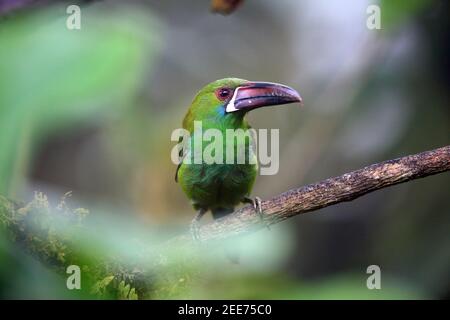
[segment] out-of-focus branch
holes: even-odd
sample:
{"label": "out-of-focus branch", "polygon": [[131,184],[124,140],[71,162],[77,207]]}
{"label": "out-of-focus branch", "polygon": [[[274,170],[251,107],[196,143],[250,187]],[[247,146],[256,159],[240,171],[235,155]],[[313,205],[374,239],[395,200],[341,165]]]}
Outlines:
{"label": "out-of-focus branch", "polygon": [[[55,3],[62,2],[55,0],[0,0],[0,16],[6,15],[20,11],[20,10],[35,9]],[[67,2],[66,5],[68,6],[71,4],[77,4],[79,5],[96,1],[102,1],[100,0],[78,0],[73,3]]]}
{"label": "out-of-focus branch", "polygon": [[[202,227],[199,232],[199,236],[202,241],[218,240],[255,231],[277,223],[300,214],[313,211],[342,202],[351,201],[361,196],[374,191],[394,185],[440,173],[450,170],[450,145],[445,147],[371,165],[361,169],[296,189],[289,190],[269,200],[262,201],[262,207],[264,214],[264,223],[261,222],[261,218],[256,214],[252,206],[247,206],[221,219],[217,220]],[[191,241],[189,234],[173,238],[169,243],[187,243]]]}
{"label": "out-of-focus branch", "polygon": [[[46,5],[58,2],[55,0],[0,0],[0,15],[3,15],[20,10],[39,6],[40,5]],[[215,13],[219,13],[225,15],[231,14],[233,12],[243,3],[243,0],[211,0],[211,11]],[[87,2],[100,1],[102,0],[79,0],[75,2],[77,4]]]}
{"label": "out-of-focus branch", "polygon": [[[365,194],[394,185],[440,173],[450,170],[450,145],[445,147],[371,165],[367,167],[296,189],[287,191],[261,203],[265,220],[262,223],[260,215],[256,214],[252,206],[246,206],[223,218],[203,226],[199,231],[200,240],[205,241],[220,240],[231,237],[245,234],[259,230],[300,214],[313,211],[342,202],[351,201]],[[0,225],[7,226],[14,223],[14,218],[17,207],[12,201],[0,196]],[[192,244],[192,239],[188,233],[171,239],[163,245]]]}

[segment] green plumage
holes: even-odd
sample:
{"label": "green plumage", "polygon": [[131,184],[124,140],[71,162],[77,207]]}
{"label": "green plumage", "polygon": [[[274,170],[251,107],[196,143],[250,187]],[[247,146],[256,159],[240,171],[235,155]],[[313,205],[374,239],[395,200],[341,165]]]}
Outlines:
{"label": "green plumage", "polygon": [[245,119],[246,113],[257,108],[294,103],[302,103],[302,99],[298,92],[287,86],[280,84],[268,82],[254,82],[233,78],[227,78],[210,83],[197,94],[183,121],[183,128],[188,131],[188,136],[184,137],[182,154],[183,160],[177,168],[175,179],[179,182],[182,188],[198,212],[191,224],[191,231],[194,238],[198,238],[198,222],[207,210],[211,210],[214,218],[219,218],[232,212],[234,207],[241,202],[252,203],[256,212],[263,219],[261,201],[257,196],[253,201],[249,196],[258,171],[254,133]]}
{"label": "green plumage", "polygon": [[[243,141],[235,138],[234,147],[234,164],[207,164],[203,162],[199,164],[190,164],[182,163],[179,167],[177,173],[178,182],[196,209],[211,210],[215,219],[233,211],[234,206],[240,203],[244,198],[249,196],[256,177],[258,168],[254,158],[254,164],[249,164],[248,158],[246,164],[236,164],[237,149],[242,147],[248,157],[255,157],[252,137]],[[250,129],[249,125],[244,118],[246,112],[242,111],[230,113],[225,112],[225,101],[220,100],[217,96],[217,90],[221,88],[227,88],[231,90],[247,82],[246,80],[230,78],[215,81],[203,88],[196,96],[183,121],[183,128],[189,131],[191,135],[187,148],[193,151],[194,131],[194,121],[201,121],[203,132],[208,129],[218,129],[224,138],[222,142],[223,154],[226,154],[226,144],[233,142],[226,139],[226,129]],[[188,152],[186,156],[193,158],[194,152]],[[209,143],[203,143],[203,152]]]}

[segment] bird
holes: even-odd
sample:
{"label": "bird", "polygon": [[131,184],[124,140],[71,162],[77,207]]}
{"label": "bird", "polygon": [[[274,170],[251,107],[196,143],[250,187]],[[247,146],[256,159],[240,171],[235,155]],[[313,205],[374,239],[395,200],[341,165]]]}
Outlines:
{"label": "bird", "polygon": [[[197,212],[190,225],[190,230],[193,238],[199,241],[199,222],[206,212],[211,211],[213,219],[219,219],[233,212],[235,207],[240,204],[251,203],[258,214],[263,217],[260,197],[249,198],[258,172],[258,164],[255,151],[255,137],[251,136],[247,139],[227,139],[226,131],[241,129],[245,131],[251,128],[246,119],[248,112],[261,107],[282,105],[296,102],[302,104],[302,98],[297,91],[285,85],[270,82],[252,81],[236,78],[225,78],[209,83],[198,92],[187,111],[182,123],[183,129],[190,133],[186,140],[180,143],[180,158],[182,159],[176,168],[175,181],[179,183],[186,196],[190,199],[194,208]],[[232,162],[225,161],[214,163],[204,161],[194,162],[195,122],[201,123],[203,131],[211,128],[223,134],[222,145],[225,151],[226,145],[235,144],[235,150],[244,150],[247,157],[245,163],[237,163],[238,152],[234,152],[234,158]],[[204,144],[199,151],[204,152],[206,147]]]}

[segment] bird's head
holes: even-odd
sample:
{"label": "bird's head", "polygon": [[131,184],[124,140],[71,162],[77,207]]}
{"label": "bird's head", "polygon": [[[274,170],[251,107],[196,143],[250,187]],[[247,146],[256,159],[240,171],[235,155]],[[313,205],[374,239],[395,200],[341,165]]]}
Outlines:
{"label": "bird's head", "polygon": [[209,121],[215,123],[226,123],[238,125],[248,111],[262,107],[280,105],[298,102],[302,104],[302,99],[298,92],[287,86],[275,83],[250,81],[236,78],[224,78],[226,79],[217,80],[207,85],[198,92],[183,122],[183,126],[190,131],[194,121]]}

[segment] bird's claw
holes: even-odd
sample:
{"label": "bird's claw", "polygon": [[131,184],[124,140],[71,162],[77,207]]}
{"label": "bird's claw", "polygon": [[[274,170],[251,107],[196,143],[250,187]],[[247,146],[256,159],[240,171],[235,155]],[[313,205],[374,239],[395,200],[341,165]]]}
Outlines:
{"label": "bird's claw", "polygon": [[259,216],[261,220],[262,223],[266,225],[267,229],[270,230],[270,228],[269,224],[265,221],[261,203],[262,203],[262,201],[260,197],[256,196],[254,199],[248,198],[244,198],[245,202],[250,203],[252,204],[255,211]]}
{"label": "bird's claw", "polygon": [[198,243],[201,242],[200,235],[199,236],[200,230],[200,226],[199,222],[202,217],[206,212],[206,210],[204,209],[200,209],[197,214],[192,221],[190,225],[190,231],[193,241]]}
{"label": "bird's claw", "polygon": [[194,242],[200,242],[200,238],[199,233],[200,227],[198,221],[195,219],[194,218],[190,225],[190,230],[191,236]]}

